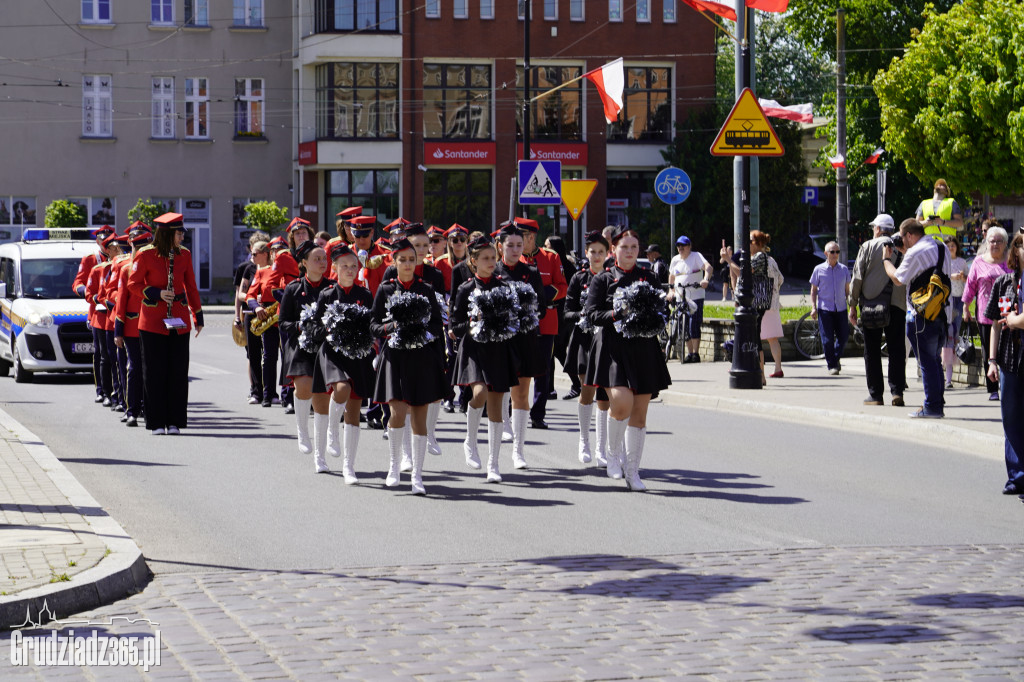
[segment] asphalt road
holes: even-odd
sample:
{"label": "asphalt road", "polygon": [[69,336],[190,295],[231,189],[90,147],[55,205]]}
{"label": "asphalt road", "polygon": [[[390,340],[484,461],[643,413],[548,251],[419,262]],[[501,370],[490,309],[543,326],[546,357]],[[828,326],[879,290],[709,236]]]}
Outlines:
{"label": "asphalt road", "polygon": [[379,431],[363,430],[357,466],[363,484],[345,487],[340,475],[314,475],[312,456],[299,454],[294,444],[294,421],[280,409],[247,405],[244,353],[231,343],[227,316],[210,316],[210,325],[191,345],[190,426],[181,437],[153,437],[144,428],[126,429],[113,413],[92,403],[93,389],[82,377],[40,377],[31,385],[0,378],[0,406],[39,436],[139,544],[155,574],[236,568],[247,569],[319,569],[413,565],[579,555],[653,555],[781,548],[983,544],[1021,542],[1019,519],[999,493],[1001,465],[969,455],[969,442],[947,451],[869,436],[680,407],[652,404],[643,474],[651,490],[646,494],[627,493],[622,484],[576,462],[575,404],[559,400],[549,403],[551,431],[529,430],[526,472],[511,471],[509,445],[502,452],[503,485],[487,485],[482,474],[465,468],[461,450],[463,417],[443,414],[438,431],[445,454],[426,458],[426,498],[410,495],[407,475],[396,491],[382,487],[388,451]]}

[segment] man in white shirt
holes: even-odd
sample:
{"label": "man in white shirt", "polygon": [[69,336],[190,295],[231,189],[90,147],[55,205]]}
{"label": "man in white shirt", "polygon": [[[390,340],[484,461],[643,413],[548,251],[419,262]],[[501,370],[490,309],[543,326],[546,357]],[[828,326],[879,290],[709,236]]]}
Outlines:
{"label": "man in white shirt", "polygon": [[[677,255],[672,258],[669,267],[669,299],[676,298],[680,300],[687,298],[696,304],[696,310],[687,317],[687,354],[683,359],[683,363],[700,362],[699,349],[705,293],[714,271],[710,263],[698,252],[693,252],[691,240],[686,236],[681,236],[676,240]],[[682,289],[682,285],[698,284],[698,287]]]}
{"label": "man in white shirt", "polygon": [[933,239],[925,239],[925,227],[915,219],[906,219],[900,226],[905,252],[903,261],[898,268],[889,259],[892,254],[892,246],[885,247],[883,264],[887,274],[897,286],[906,286],[908,305],[907,333],[921,369],[925,398],[923,407],[909,416],[916,418],[942,418],[944,414],[944,389],[941,350],[946,337],[948,320],[951,319],[948,299],[944,311],[934,320],[927,320],[921,315],[915,315],[910,300],[911,294],[926,285],[935,268],[946,274],[947,282],[950,271],[950,259],[944,243]]}

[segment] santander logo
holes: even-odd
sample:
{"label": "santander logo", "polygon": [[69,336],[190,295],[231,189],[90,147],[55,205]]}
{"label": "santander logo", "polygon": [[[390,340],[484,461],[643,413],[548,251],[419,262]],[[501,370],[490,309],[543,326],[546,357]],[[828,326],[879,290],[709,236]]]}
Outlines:
{"label": "santander logo", "polygon": [[484,142],[462,143],[425,143],[424,156],[437,164],[456,164],[489,165],[495,163],[496,153],[496,146],[494,142]]}
{"label": "santander logo", "polygon": [[436,148],[432,156],[436,159],[443,159],[445,158],[445,154],[440,148]]}

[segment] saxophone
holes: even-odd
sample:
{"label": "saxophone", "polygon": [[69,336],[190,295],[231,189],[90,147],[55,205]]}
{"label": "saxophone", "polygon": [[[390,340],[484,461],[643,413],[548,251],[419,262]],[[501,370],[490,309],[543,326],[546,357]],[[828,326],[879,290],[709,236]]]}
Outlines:
{"label": "saxophone", "polygon": [[268,316],[265,320],[260,321],[258,317],[254,317],[250,324],[250,330],[253,335],[260,336],[274,325],[278,323],[278,311],[279,303],[276,301],[264,308]]}

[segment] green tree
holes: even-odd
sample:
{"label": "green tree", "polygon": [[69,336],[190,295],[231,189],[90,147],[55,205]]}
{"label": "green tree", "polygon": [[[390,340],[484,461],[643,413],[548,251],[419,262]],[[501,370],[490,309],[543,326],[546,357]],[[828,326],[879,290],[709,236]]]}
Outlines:
{"label": "green tree", "polygon": [[273,201],[261,201],[247,204],[245,208],[244,224],[251,229],[259,229],[271,233],[277,228],[285,224],[288,220],[288,209],[280,207]]}
{"label": "green tree", "polygon": [[128,212],[127,216],[130,224],[139,221],[152,227],[154,219],[166,212],[164,205],[140,198],[135,205]]}
{"label": "green tree", "polygon": [[1015,193],[1024,185],[1024,36],[1024,6],[1012,0],[967,0],[942,15],[928,9],[924,26],[913,38],[902,57],[894,58],[886,71],[881,71],[873,81],[881,106],[881,119],[886,146],[893,154],[905,160],[908,170],[927,185],[939,176],[946,179],[955,193],[977,191],[992,194]]}
{"label": "green tree", "polygon": [[45,212],[44,223],[45,227],[87,227],[87,222],[86,211],[80,206],[71,201],[63,199],[59,199],[52,202],[46,207]]}

